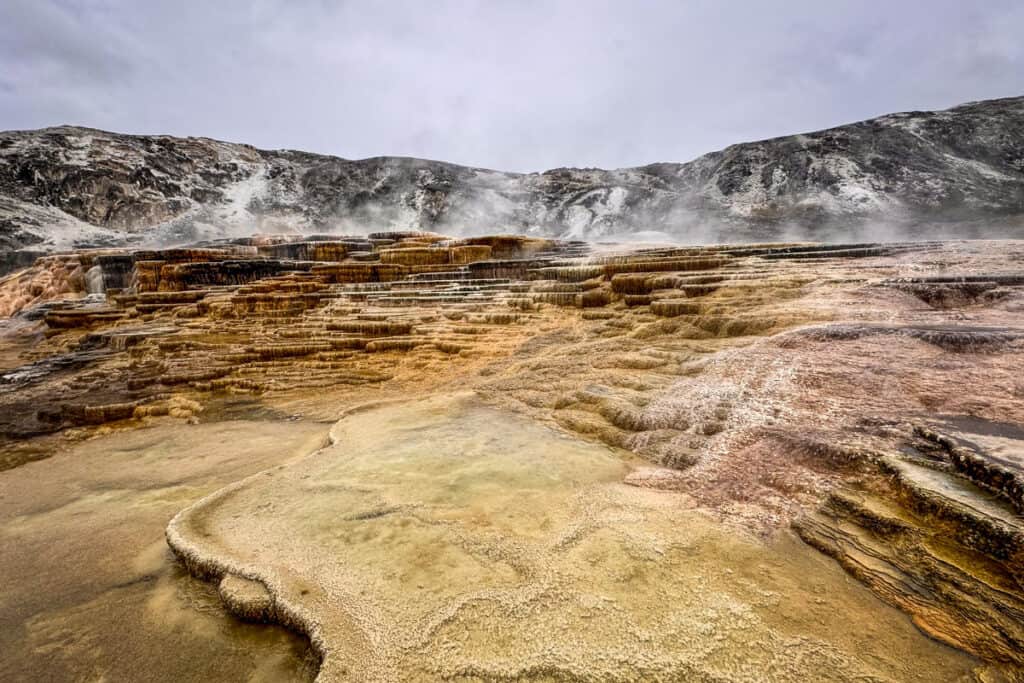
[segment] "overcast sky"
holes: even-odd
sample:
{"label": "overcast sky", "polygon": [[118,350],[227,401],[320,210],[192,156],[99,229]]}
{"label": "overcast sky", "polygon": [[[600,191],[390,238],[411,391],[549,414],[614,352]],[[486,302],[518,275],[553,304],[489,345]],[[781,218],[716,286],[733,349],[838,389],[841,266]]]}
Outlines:
{"label": "overcast sky", "polygon": [[357,158],[380,155],[409,155],[508,170],[538,170],[559,166],[621,167],[659,161],[684,161],[732,143],[828,127],[893,111],[943,108],[971,100],[1024,94],[1024,3],[1020,0],[757,1],[465,2],[256,1],[0,0],[0,129],[33,128],[68,123],[126,132],[208,136],[270,148],[295,148]]}

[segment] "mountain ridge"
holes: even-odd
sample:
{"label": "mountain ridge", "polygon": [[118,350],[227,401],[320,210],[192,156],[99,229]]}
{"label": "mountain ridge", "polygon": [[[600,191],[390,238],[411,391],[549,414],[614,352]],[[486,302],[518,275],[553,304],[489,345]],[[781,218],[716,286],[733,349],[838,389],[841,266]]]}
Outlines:
{"label": "mountain ridge", "polygon": [[821,238],[873,228],[931,235],[936,232],[1020,235],[1024,226],[1024,96],[968,103],[942,111],[901,112],[816,131],[735,144],[687,162],[660,162],[617,169],[564,167],[529,173],[508,172],[411,157],[381,156],[355,160],[299,150],[269,150],[202,137],[121,134],[77,126],[0,132],[0,249],[10,262],[13,253],[125,244],[172,244],[259,232],[360,233],[389,229],[418,229],[470,235],[497,231],[585,239],[628,238],[639,235],[694,242],[763,240],[787,236]]}

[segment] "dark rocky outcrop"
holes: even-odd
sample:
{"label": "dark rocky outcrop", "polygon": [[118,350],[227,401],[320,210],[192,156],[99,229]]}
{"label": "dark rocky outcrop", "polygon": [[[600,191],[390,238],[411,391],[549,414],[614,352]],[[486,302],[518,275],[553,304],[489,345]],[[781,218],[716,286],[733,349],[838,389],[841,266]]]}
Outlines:
{"label": "dark rocky outcrop", "polygon": [[[364,233],[377,229],[436,230],[465,236],[497,231],[589,240],[610,235],[662,233],[688,241],[755,241],[802,234],[821,241],[842,230],[845,238],[859,231],[875,238],[894,235],[1012,236],[1024,230],[1024,97],[971,103],[945,111],[894,114],[818,132],[734,145],[687,163],[663,163],[617,170],[558,168],[540,173],[514,174],[417,159],[391,157],[351,160],[293,151],[269,151],[207,139],[124,135],[74,127],[0,133],[0,268],[10,270],[34,260],[18,251],[141,243],[163,245],[257,232]],[[294,258],[330,247],[284,248]],[[343,248],[355,252],[361,245],[350,242]]]}

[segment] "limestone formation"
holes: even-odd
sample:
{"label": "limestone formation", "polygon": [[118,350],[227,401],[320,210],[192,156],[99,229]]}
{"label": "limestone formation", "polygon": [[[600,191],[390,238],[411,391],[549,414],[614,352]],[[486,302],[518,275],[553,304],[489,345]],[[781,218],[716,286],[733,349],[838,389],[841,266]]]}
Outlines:
{"label": "limestone formation", "polygon": [[[402,232],[363,236],[262,236],[170,249],[103,249],[47,256],[0,281],[0,299],[9,315],[0,327],[0,470],[15,471],[60,450],[52,445],[173,422],[185,429],[263,411],[282,419],[338,420],[332,441],[350,436],[361,444],[359,480],[341,447],[240,480],[187,512],[167,533],[172,547],[192,572],[217,581],[224,603],[243,618],[286,624],[305,633],[323,656],[322,678],[525,677],[750,679],[770,669],[781,679],[820,675],[831,662],[847,662],[849,676],[913,679],[912,667],[891,657],[882,632],[876,645],[841,643],[836,634],[816,634],[814,607],[786,626],[769,616],[820,572],[844,571],[933,639],[916,645],[921,667],[1013,680],[1024,675],[1024,279],[1024,244],[1013,240],[828,245],[808,243],[639,247],[507,235],[457,239],[434,233]],[[717,602],[708,608],[735,649],[745,628],[778,657],[770,661],[730,650],[718,661],[698,617],[700,583],[709,581]],[[698,538],[711,538],[774,570],[737,579],[723,570],[742,571],[724,557],[714,580],[696,571],[714,558]],[[554,463],[512,443],[538,425],[576,460]],[[898,631],[882,604],[845,593],[825,596],[833,607],[857,603],[856,625],[881,619]],[[372,528],[402,550],[377,581]],[[424,445],[401,429],[421,419],[438,437]],[[519,647],[527,633],[550,635],[550,651]],[[587,567],[600,567],[601,593],[582,591]],[[530,524],[506,529],[496,500]],[[279,565],[252,549],[259,538],[280,552]],[[603,463],[600,483],[588,480],[587,457]],[[680,599],[676,623],[657,591]],[[500,481],[478,478],[470,452]],[[331,561],[314,561],[323,547],[335,548]],[[366,409],[381,419],[349,420]],[[381,410],[396,399],[411,407]],[[437,584],[447,570],[459,580]]]}

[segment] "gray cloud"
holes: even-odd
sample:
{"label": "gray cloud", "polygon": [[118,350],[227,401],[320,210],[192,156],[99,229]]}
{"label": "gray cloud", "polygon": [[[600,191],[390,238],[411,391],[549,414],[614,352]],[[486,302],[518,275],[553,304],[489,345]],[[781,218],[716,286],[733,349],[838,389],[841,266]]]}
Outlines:
{"label": "gray cloud", "polygon": [[944,0],[896,1],[886,3],[789,1],[781,3],[712,1],[670,2],[471,2],[467,1],[311,2],[130,2],[126,0],[4,0],[0,5],[0,128],[30,128],[70,123],[128,132],[203,135],[274,148],[297,148],[355,158],[386,154],[408,155],[511,170],[534,170],[563,165],[617,167],[660,161],[682,161],[731,143],[821,128],[898,110],[942,108],[966,101],[1024,93],[1024,5],[1014,0],[968,3]]}

